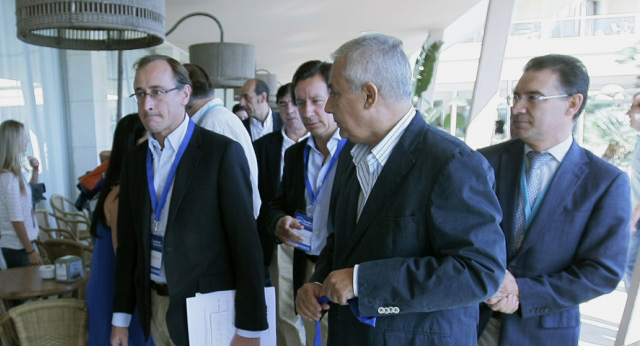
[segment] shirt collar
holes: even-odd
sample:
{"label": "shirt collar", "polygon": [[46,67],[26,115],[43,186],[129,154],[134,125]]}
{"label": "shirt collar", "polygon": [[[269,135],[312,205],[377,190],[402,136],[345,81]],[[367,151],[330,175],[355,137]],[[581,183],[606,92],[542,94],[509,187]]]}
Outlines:
{"label": "shirt collar", "polygon": [[[188,125],[190,119],[186,113],[182,122],[174,131],[169,134],[165,140],[165,148],[170,147],[173,151],[177,151],[187,131]],[[150,149],[154,152],[158,151],[158,152],[162,151],[161,147],[159,143],[153,136],[151,133],[148,133],[148,137],[149,139],[148,144]]]}
{"label": "shirt collar", "polygon": [[219,98],[214,98],[202,106],[191,118],[195,123],[199,123],[200,120],[213,106],[218,105],[223,105],[222,100]]}
{"label": "shirt collar", "polygon": [[[549,153],[554,157],[557,162],[562,162],[563,158],[565,157],[571,146],[573,141],[573,137],[570,133],[567,138],[558,144],[552,147],[545,151]],[[533,150],[525,142],[524,151],[526,157],[527,153]]]}
{"label": "shirt collar", "polygon": [[353,160],[356,165],[366,157],[370,152],[382,166],[384,166],[395,146],[417,112],[412,106],[408,111],[389,132],[375,147],[370,150],[366,144],[355,144],[351,152]]}
{"label": "shirt collar", "polygon": [[272,127],[272,118],[273,120],[272,111],[270,107],[269,106],[267,116],[265,119],[264,123],[261,123],[258,119],[251,117],[250,118],[250,122],[251,122],[253,126],[257,126],[259,128],[267,128],[271,129]]}
{"label": "shirt collar", "polygon": [[[327,148],[331,154],[332,157],[334,155],[337,148],[338,144],[342,138],[339,134],[339,129],[337,129],[333,134],[327,144]],[[309,136],[309,140],[308,140],[306,145],[310,147],[313,150],[318,153],[320,153],[320,151],[318,150],[313,136]]]}
{"label": "shirt collar", "polygon": [[[285,131],[285,129],[284,125],[281,129],[281,133],[284,139],[294,143],[297,143],[292,140],[292,139],[288,137]],[[310,132],[307,131],[304,135],[299,138],[298,141],[299,142],[310,136]]]}

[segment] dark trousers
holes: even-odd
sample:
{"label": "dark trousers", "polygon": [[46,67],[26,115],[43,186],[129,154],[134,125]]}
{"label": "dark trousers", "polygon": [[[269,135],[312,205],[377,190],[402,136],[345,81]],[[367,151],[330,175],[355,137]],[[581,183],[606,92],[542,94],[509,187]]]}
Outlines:
{"label": "dark trousers", "polygon": [[20,267],[30,266],[30,262],[29,257],[24,249],[16,249],[2,248],[1,250],[7,266],[7,268],[11,268]]}

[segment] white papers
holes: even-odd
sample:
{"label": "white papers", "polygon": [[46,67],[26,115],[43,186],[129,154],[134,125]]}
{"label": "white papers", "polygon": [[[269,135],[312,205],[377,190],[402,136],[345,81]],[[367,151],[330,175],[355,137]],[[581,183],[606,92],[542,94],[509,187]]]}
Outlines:
{"label": "white papers", "polygon": [[[236,332],[234,323],[235,319],[235,290],[221,291],[204,294],[198,294],[192,298],[187,298],[187,312],[189,336],[190,345],[215,346],[228,346]],[[269,329],[262,333],[260,346],[277,346],[276,331],[275,287],[267,287],[265,290],[265,297],[267,308],[267,318]]]}

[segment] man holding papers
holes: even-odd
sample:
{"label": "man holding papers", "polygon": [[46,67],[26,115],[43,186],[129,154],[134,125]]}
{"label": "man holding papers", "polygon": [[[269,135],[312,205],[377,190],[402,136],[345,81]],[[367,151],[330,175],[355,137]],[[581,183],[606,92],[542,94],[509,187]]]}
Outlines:
{"label": "man holding papers", "polygon": [[195,125],[185,113],[191,90],[188,73],[180,63],[170,57],[153,55],[142,58],[138,63],[134,84],[135,92],[132,96],[138,104],[138,113],[149,134],[149,140],[130,152],[123,163],[120,194],[118,229],[119,245],[117,251],[112,345],[126,345],[129,316],[137,306],[145,335],[152,334],[156,345],[188,345],[186,299],[200,293],[229,290],[236,290],[235,308],[237,333],[231,345],[257,345],[262,331],[267,329],[266,309],[264,296],[262,255],[254,218],[249,168],[241,146],[233,140]]}

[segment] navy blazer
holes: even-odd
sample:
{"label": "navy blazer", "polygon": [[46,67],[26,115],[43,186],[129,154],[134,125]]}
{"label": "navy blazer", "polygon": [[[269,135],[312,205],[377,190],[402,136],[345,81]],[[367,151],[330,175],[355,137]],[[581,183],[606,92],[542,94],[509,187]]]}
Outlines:
{"label": "navy blazer", "polygon": [[[273,128],[272,132],[277,132],[281,130],[283,126],[283,123],[280,115],[279,112],[273,111],[272,109],[273,124]],[[245,128],[247,130],[252,141],[255,141],[256,139],[252,137],[250,126],[250,117],[242,121]]]}
{"label": "navy blazer", "polygon": [[360,315],[377,317],[377,324],[374,328],[359,322],[348,306],[331,305],[329,316],[329,345],[476,345],[478,304],[493,295],[499,287],[505,272],[505,242],[499,226],[501,215],[499,203],[493,191],[494,179],[492,169],[483,157],[452,136],[427,124],[418,112],[403,133],[380,174],[358,220],[357,207],[361,191],[351,154],[341,156],[336,174],[329,217],[329,236],[311,281],[323,282],[331,271],[359,265],[357,277]]}
{"label": "navy blazer", "polygon": [[264,260],[264,265],[269,266],[271,262],[276,242],[274,238],[274,230],[268,226],[267,218],[270,202],[277,194],[281,173],[282,149],[284,139],[281,131],[274,131],[253,142],[258,165],[258,187],[262,203],[258,220],[258,230],[263,250]]}
{"label": "navy blazer", "polygon": [[[194,296],[196,292],[204,293],[237,289],[235,326],[240,329],[257,331],[267,329],[266,310],[260,248],[252,207],[252,198],[248,164],[241,146],[231,139],[197,126],[176,171],[169,209],[168,220],[164,239],[163,258],[170,300],[166,319],[170,335],[176,345],[188,345],[186,298]],[[151,207],[145,166],[148,144],[144,142],[127,155],[123,163],[119,198],[118,241],[115,281],[114,312],[132,313],[137,306],[144,334],[149,336],[151,315],[150,281]]]}
{"label": "navy blazer", "polygon": [[[613,290],[623,275],[629,236],[630,203],[628,178],[626,174],[581,147],[574,142],[561,163],[536,215],[526,233],[520,250],[515,254],[508,252],[508,270],[516,277],[520,294],[520,310],[514,314],[501,314],[500,345],[578,345],[580,320],[579,304]],[[494,169],[497,183],[496,190],[504,215],[501,225],[508,245],[514,235],[515,216],[524,152],[524,143],[517,139],[479,150],[487,159]],[[481,332],[493,312],[485,305],[481,305]]]}

